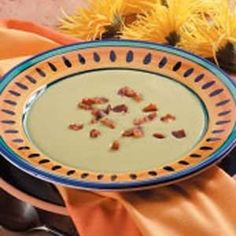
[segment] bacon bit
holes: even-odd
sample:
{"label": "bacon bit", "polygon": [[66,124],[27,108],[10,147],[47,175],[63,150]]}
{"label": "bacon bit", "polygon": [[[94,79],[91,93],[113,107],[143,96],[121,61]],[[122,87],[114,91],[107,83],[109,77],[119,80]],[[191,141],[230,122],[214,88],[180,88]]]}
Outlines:
{"label": "bacon bit", "polygon": [[101,136],[101,132],[100,131],[96,129],[92,129],[90,132],[90,137],[93,138],[97,138],[100,134]]}
{"label": "bacon bit", "polygon": [[115,140],[110,146],[110,149],[115,151],[119,150],[120,146],[120,145],[119,141]]}
{"label": "bacon bit", "polygon": [[133,124],[136,125],[141,125],[148,122],[149,121],[150,121],[154,120],[157,116],[156,112],[152,112],[154,113],[150,113],[149,115],[138,118],[136,118],[133,120]]}
{"label": "bacon bit", "polygon": [[154,113],[149,113],[151,114],[147,115],[148,120],[151,121],[153,120],[157,117],[157,113],[156,112],[152,112]]}
{"label": "bacon bit", "polygon": [[124,87],[118,90],[118,95],[123,96],[129,97],[132,98],[138,102],[140,102],[142,99],[142,95],[138,93],[129,87],[127,86]]}
{"label": "bacon bit", "polygon": [[145,136],[144,135],[144,133],[142,128],[140,127],[135,127],[133,131],[133,136],[137,138]]}
{"label": "bacon bit", "polygon": [[142,111],[145,112],[150,112],[157,111],[158,110],[156,105],[152,103],[149,104],[145,107],[144,107]]}
{"label": "bacon bit", "polygon": [[109,100],[107,98],[103,97],[95,97],[91,98],[83,98],[82,101],[83,104],[90,105],[90,106],[96,104],[104,104],[108,102]]}
{"label": "bacon bit", "polygon": [[146,117],[139,117],[141,118],[136,118],[133,120],[133,124],[136,125],[141,125],[145,123],[146,123]]}
{"label": "bacon bit", "polygon": [[91,111],[91,114],[95,117],[92,119],[92,123],[97,123],[95,122],[108,115],[109,115],[109,114],[112,109],[112,108],[110,104],[104,109],[96,109],[96,108]]}
{"label": "bacon bit", "polygon": [[118,95],[124,96],[131,97],[135,96],[136,92],[132,89],[127,86],[123,87],[122,88],[118,90]]}
{"label": "bacon bit", "polygon": [[67,127],[70,129],[75,131],[79,131],[79,130],[83,129],[84,125],[82,124],[78,124],[72,123],[74,124],[71,124]]}
{"label": "bacon bit", "polygon": [[107,118],[103,118],[102,120],[101,118],[101,123],[105,126],[109,128],[114,129],[116,127],[114,121],[110,120],[112,119]]}
{"label": "bacon bit", "polygon": [[103,111],[108,115],[112,109],[112,107],[109,103],[107,106]]}
{"label": "bacon bit", "polygon": [[176,118],[176,117],[170,114],[166,114],[166,115],[161,117],[161,121],[166,122],[174,121]]}
{"label": "bacon bit", "polygon": [[105,111],[101,109],[93,109],[91,113],[97,121],[99,120],[107,115],[107,113],[105,113]]}
{"label": "bacon bit", "polygon": [[81,103],[89,106],[96,104],[94,98],[83,98]]}
{"label": "bacon bit", "polygon": [[160,133],[154,133],[153,136],[154,137],[158,139],[164,139],[165,137],[166,136]]}
{"label": "bacon bit", "polygon": [[135,93],[137,94],[133,97],[135,101],[140,102],[144,99],[143,98],[141,94]]}
{"label": "bacon bit", "polygon": [[96,105],[97,104],[104,104],[108,102],[110,100],[104,97],[94,97],[93,99]]}
{"label": "bacon bit", "polygon": [[91,105],[87,105],[81,102],[78,104],[78,107],[84,110],[92,110],[92,106]]}
{"label": "bacon bit", "polygon": [[122,136],[125,137],[140,137],[144,136],[144,133],[142,127],[132,127],[134,128],[128,129],[122,132]]}
{"label": "bacon bit", "polygon": [[118,113],[122,112],[127,113],[128,111],[128,107],[124,104],[120,104],[122,105],[118,105],[112,108],[113,112],[117,112]]}
{"label": "bacon bit", "polygon": [[90,124],[96,124],[98,121],[94,116],[90,121]]}
{"label": "bacon bit", "polygon": [[185,133],[184,129],[180,129],[182,130],[172,131],[172,135],[176,138],[178,138],[178,139],[186,137],[186,133]]}
{"label": "bacon bit", "polygon": [[125,137],[129,137],[133,136],[133,128],[125,130],[122,132],[122,136]]}
{"label": "bacon bit", "polygon": [[86,110],[92,110],[93,106],[93,105],[98,104],[104,104],[108,102],[109,100],[107,98],[103,97],[95,97],[93,98],[83,98],[81,102],[80,102],[78,106],[79,106],[79,108]]}

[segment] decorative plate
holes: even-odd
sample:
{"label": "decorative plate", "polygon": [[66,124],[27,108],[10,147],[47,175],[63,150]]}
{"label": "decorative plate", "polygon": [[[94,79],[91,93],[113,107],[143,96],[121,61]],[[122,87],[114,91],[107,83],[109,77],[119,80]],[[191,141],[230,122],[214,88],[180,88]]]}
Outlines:
{"label": "decorative plate", "polygon": [[235,86],[225,73],[207,61],[184,51],[174,48],[151,43],[136,41],[113,41],[89,42],[66,46],[42,53],[18,65],[5,75],[0,85],[1,96],[0,101],[1,109],[0,114],[0,152],[6,159],[19,168],[36,177],[58,184],[80,188],[100,190],[133,190],[171,183],[196,174],[219,161],[229,152],[236,142],[235,118],[236,114],[235,104],[236,94]]}

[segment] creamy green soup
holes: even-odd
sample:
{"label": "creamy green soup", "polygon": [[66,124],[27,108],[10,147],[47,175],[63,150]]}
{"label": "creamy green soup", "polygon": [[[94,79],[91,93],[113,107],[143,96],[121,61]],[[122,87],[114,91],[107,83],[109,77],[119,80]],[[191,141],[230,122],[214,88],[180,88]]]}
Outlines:
{"label": "creamy green soup", "polygon": [[[178,159],[189,151],[196,145],[203,134],[206,120],[202,105],[198,98],[182,85],[170,79],[161,76],[143,72],[128,70],[102,70],[100,71],[86,73],[65,79],[49,87],[33,104],[27,115],[26,124],[27,132],[30,138],[37,148],[52,159],[72,167],[100,172],[114,172],[133,171],[146,169],[167,164]],[[110,129],[99,123],[90,125],[91,116],[90,112],[84,110],[78,109],[77,104],[85,97],[102,96],[107,97],[112,105],[126,104],[129,110],[127,114],[116,113],[112,113],[108,116],[115,121],[117,125],[115,129]],[[138,138],[120,138],[122,130],[133,127],[132,122],[134,118],[143,116],[142,108],[149,103],[153,103],[157,104],[158,110],[158,118],[144,125],[144,137]],[[143,95],[143,101],[137,102],[130,98],[117,95],[117,91],[123,86],[128,86]],[[76,132],[67,128],[69,124],[77,122],[83,123],[85,127],[81,130]],[[181,129],[185,129],[186,137],[178,139],[171,135],[171,131]],[[160,121],[160,117],[168,113],[174,115],[177,120],[167,123]],[[120,142],[120,149],[114,152],[109,149],[109,145],[117,138]],[[89,137],[89,131],[94,128],[100,130],[101,134],[98,138],[94,139]],[[155,132],[160,132],[167,137],[163,139],[156,139],[151,135]]]}

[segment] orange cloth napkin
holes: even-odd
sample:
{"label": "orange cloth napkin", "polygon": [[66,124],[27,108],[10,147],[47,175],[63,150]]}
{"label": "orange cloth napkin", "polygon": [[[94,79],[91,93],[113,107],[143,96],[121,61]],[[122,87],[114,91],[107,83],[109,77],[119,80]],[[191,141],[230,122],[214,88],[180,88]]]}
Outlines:
{"label": "orange cloth napkin", "polygon": [[[71,189],[60,186],[58,188],[66,204],[68,211],[78,230],[81,236],[137,236],[141,235],[154,236],[209,236],[213,235],[236,236],[236,182],[219,168],[214,166],[206,171],[190,179],[171,186],[136,192],[116,193],[118,192],[95,192]],[[30,56],[41,51],[61,45],[75,42],[78,39],[70,38],[41,26],[38,26],[32,23],[12,20],[8,21],[0,21],[0,76],[17,63]]]}
{"label": "orange cloth napkin", "polygon": [[[89,192],[81,190],[70,189],[62,187],[58,187],[67,205],[69,213],[74,220],[82,236],[98,235],[104,236],[108,235],[117,236],[134,236],[138,235],[153,236],[227,236],[236,236],[236,182],[218,167],[215,166],[197,176],[177,184],[145,191],[121,193],[97,192]],[[129,213],[129,217],[133,220],[137,228],[131,224],[127,224],[127,215],[124,210]]]}

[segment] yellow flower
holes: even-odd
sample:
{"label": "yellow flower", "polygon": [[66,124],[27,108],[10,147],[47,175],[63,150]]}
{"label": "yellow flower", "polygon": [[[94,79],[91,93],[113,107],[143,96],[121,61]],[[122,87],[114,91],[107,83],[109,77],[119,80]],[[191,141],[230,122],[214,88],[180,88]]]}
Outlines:
{"label": "yellow flower", "polygon": [[153,6],[151,11],[139,15],[138,20],[132,24],[124,27],[124,29],[122,32],[122,38],[136,39],[147,40],[166,44],[175,45],[179,42],[180,38],[180,32],[181,28],[194,14],[203,9],[204,2],[200,0],[166,0],[164,1],[157,1]]}
{"label": "yellow flower", "polygon": [[120,16],[119,14],[121,7],[121,1],[113,0],[99,1],[93,0],[95,1],[89,1],[89,5],[84,8],[78,8],[73,15],[69,16],[65,15],[64,19],[61,19],[60,29],[64,32],[73,36],[86,40],[93,40],[102,38],[102,34],[106,32],[106,27],[113,25],[115,28],[119,21]]}
{"label": "yellow flower", "polygon": [[158,0],[123,0],[123,5],[122,3],[123,9],[123,15],[135,14],[144,13],[150,11],[155,3],[160,1]]}
{"label": "yellow flower", "polygon": [[84,8],[78,8],[73,15],[69,16],[65,14],[64,18],[60,20],[61,24],[59,27],[63,32],[82,39],[87,40],[92,40],[106,38],[111,38],[118,37],[122,28],[123,28],[124,24],[133,22],[136,18],[136,14],[146,11],[150,8],[150,4],[157,0],[135,0],[137,1],[129,0],[90,0],[88,6]]}
{"label": "yellow flower", "polygon": [[208,14],[201,14],[189,20],[184,26],[181,33],[181,41],[179,46],[187,50],[204,57],[209,58],[213,58],[217,64],[229,64],[236,65],[236,49],[235,45],[236,41],[236,8],[233,6],[229,7],[227,0],[216,1],[211,10],[206,13]]}

